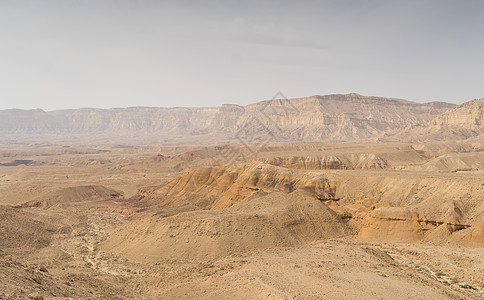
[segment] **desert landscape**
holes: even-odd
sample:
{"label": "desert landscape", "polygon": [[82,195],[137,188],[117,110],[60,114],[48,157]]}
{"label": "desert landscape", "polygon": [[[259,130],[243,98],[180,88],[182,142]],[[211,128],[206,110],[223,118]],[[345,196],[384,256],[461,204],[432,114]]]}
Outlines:
{"label": "desert landscape", "polygon": [[291,99],[279,98],[243,106],[233,105],[205,108],[162,108],[140,107],[111,109],[41,110],[0,110],[0,299],[483,299],[484,292],[484,99],[471,100],[460,105],[443,102],[420,103],[390,98],[364,96],[352,93]]}

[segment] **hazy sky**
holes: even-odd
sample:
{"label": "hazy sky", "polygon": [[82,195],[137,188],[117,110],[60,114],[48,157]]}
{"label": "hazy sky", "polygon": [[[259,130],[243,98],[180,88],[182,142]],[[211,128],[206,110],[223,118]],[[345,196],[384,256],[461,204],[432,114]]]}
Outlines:
{"label": "hazy sky", "polygon": [[225,103],[246,104],[270,98],[280,90],[289,98],[323,94],[356,92],[361,94],[402,98],[421,102],[439,100],[460,103],[471,99],[484,97],[484,1],[443,0],[429,1],[145,1],[108,1],[102,0],[84,1],[0,0],[0,108],[42,108],[47,110],[86,107],[164,106],[215,106]]}

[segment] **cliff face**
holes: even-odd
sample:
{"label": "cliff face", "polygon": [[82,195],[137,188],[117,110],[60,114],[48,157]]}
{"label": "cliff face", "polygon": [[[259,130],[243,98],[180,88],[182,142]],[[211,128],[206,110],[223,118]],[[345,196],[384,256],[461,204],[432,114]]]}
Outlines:
{"label": "cliff face", "polygon": [[254,162],[250,165],[243,165],[236,167],[202,167],[180,176],[163,186],[152,190],[141,192],[143,199],[140,203],[141,206],[148,206],[157,203],[158,207],[163,210],[165,215],[169,215],[183,211],[188,211],[204,209],[222,209],[230,207],[236,203],[245,202],[255,197],[275,191],[279,191],[291,194],[301,195],[322,200],[335,199],[336,186],[327,179],[319,175]]}
{"label": "cliff face", "polygon": [[443,113],[437,116],[430,122],[426,125],[420,124],[412,126],[403,132],[397,133],[388,139],[414,142],[446,140],[462,140],[476,138],[480,139],[484,137],[484,98],[473,100],[460,105],[454,109]]}
{"label": "cliff face", "polygon": [[391,167],[385,159],[373,154],[351,154],[349,155],[340,155],[336,156],[332,155],[324,156],[308,156],[276,157],[266,160],[266,163],[278,166],[297,169],[340,169],[344,170],[367,169],[383,169]]}
{"label": "cliff face", "polygon": [[170,139],[205,137],[207,142],[226,142],[232,140],[247,143],[266,141],[354,140],[363,139],[375,139],[391,130],[432,120],[437,115],[455,107],[453,104],[436,102],[422,104],[403,100],[374,97],[367,97],[356,94],[317,96],[296,99],[264,101],[245,106],[229,105],[212,108],[160,108],[138,107],[115,109],[83,109],[46,112],[39,110],[8,110],[0,111],[0,136],[20,138],[24,135],[55,135],[60,138],[75,135],[100,135],[118,137],[158,137]]}
{"label": "cliff face", "polygon": [[474,130],[482,130],[484,125],[484,98],[478,99],[467,102],[450,111],[448,111],[438,116],[431,122],[431,126],[457,126]]}

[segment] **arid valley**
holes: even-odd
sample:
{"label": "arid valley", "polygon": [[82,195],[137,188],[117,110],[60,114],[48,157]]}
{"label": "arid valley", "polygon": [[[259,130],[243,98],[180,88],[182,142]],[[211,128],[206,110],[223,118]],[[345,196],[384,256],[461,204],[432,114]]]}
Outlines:
{"label": "arid valley", "polygon": [[0,299],[483,299],[484,292],[484,99],[473,100],[458,106],[446,102],[417,103],[403,100],[347,94],[264,101],[245,106],[231,105],[209,108],[135,108],[104,110],[85,109],[48,112],[20,110],[0,110]]}

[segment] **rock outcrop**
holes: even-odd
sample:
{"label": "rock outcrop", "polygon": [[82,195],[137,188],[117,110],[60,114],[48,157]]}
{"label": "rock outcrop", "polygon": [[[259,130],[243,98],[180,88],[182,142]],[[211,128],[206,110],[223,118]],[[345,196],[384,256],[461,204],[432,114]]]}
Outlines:
{"label": "rock outcrop", "polygon": [[[363,223],[361,231],[359,233],[359,237],[363,239],[397,242],[418,242],[424,240],[431,242],[437,240],[438,242],[451,239],[454,232],[470,228],[470,224],[463,224],[461,220],[462,216],[457,216],[449,217],[444,220],[433,220],[420,217],[418,212],[404,207],[380,207],[368,214]],[[471,229],[465,234],[472,235]],[[467,238],[473,241],[477,239]]]}
{"label": "rock outcrop", "polygon": [[452,110],[446,112],[436,117],[431,123],[431,125],[436,126],[458,126],[462,128],[479,131],[483,129],[484,123],[484,98],[480,99],[476,99],[465,103]]}
{"label": "rock outcrop", "polygon": [[273,165],[296,169],[318,169],[322,170],[327,169],[355,170],[360,169],[385,169],[391,167],[389,163],[384,158],[372,153],[364,153],[360,154],[336,155],[308,156],[277,157],[264,160],[264,162]]}
{"label": "rock outcrop", "polygon": [[145,198],[138,205],[145,206],[157,205],[163,215],[170,215],[184,211],[216,209],[225,209],[236,203],[245,202],[253,198],[275,191],[280,191],[288,193],[312,197],[321,200],[336,200],[335,196],[337,185],[320,175],[254,162],[254,163],[240,165],[231,167],[215,166],[202,167],[176,178],[167,184],[152,190],[140,191],[140,195]]}

